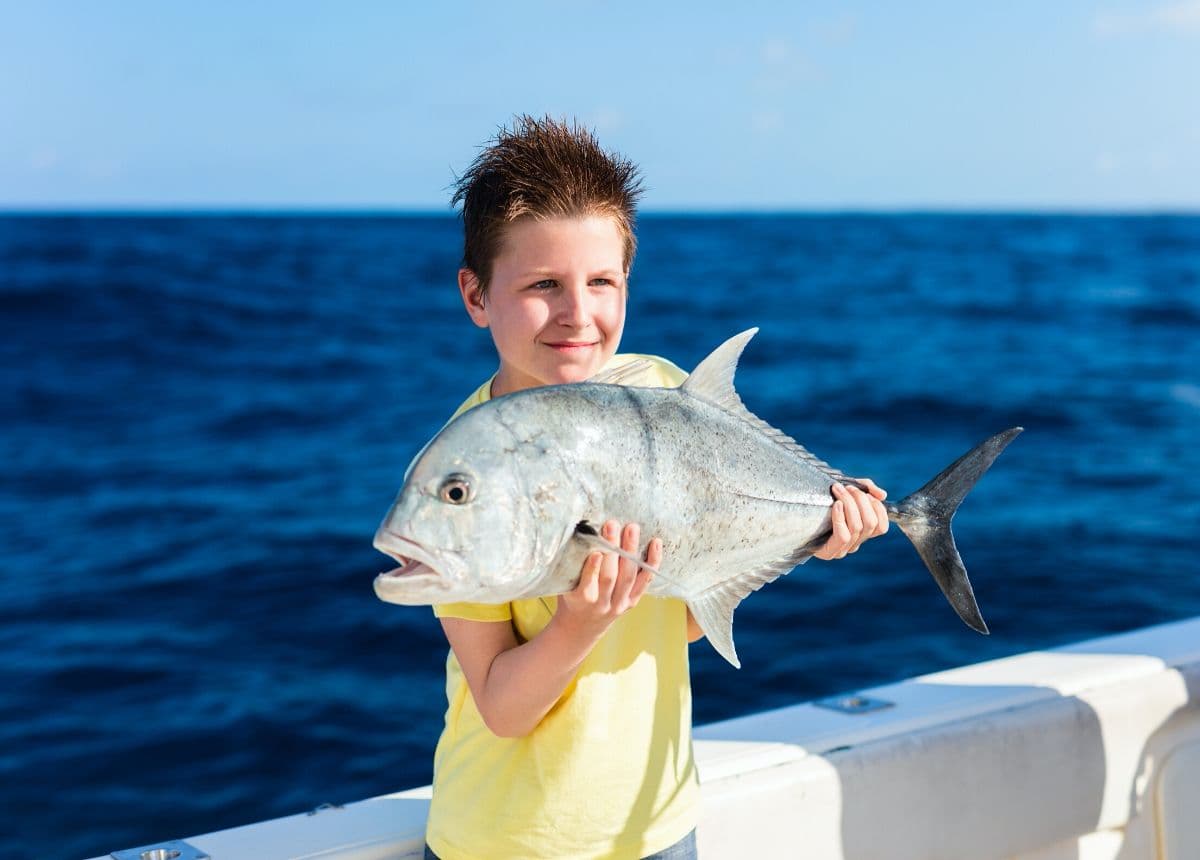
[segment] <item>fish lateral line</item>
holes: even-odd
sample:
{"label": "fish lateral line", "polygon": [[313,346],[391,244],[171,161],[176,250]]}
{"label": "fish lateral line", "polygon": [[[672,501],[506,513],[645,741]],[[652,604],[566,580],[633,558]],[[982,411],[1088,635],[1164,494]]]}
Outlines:
{"label": "fish lateral line", "polygon": [[[831,488],[827,494],[812,493],[807,495],[802,495],[792,498],[781,498],[777,496],[768,496],[732,490],[729,491],[730,495],[746,499],[783,505],[790,505],[831,507],[834,499]],[[864,493],[867,488],[863,487]]]}

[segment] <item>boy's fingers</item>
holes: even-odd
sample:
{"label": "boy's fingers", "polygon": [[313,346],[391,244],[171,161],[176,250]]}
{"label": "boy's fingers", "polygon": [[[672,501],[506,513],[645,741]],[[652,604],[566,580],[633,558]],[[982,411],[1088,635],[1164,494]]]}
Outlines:
{"label": "boy's fingers", "polygon": [[622,532],[621,548],[626,552],[633,553],[637,553],[640,537],[640,526],[636,523],[627,523]]}
{"label": "boy's fingers", "polygon": [[877,536],[887,533],[889,525],[887,509],[882,503],[887,497],[886,491],[869,478],[856,479],[865,487],[870,496],[871,507],[874,512],[876,524],[871,536]]}
{"label": "boy's fingers", "polygon": [[866,478],[859,478],[855,480],[866,488],[870,495],[881,501],[885,500],[887,495],[886,491],[878,486],[872,479]]}
{"label": "boy's fingers", "polygon": [[660,566],[662,557],[663,545],[661,539],[656,537],[651,540],[648,545],[645,557],[647,564],[656,569]]}
{"label": "boy's fingers", "polygon": [[597,600],[599,593],[598,577],[603,559],[602,552],[591,552],[585,561],[581,573],[580,579],[575,591],[588,602],[592,603]]}
{"label": "boy's fingers", "polygon": [[874,537],[880,521],[876,507],[879,503],[873,495],[869,495],[857,488],[853,495],[858,504],[858,516],[863,522],[863,528],[854,541],[854,548],[852,552],[858,552],[859,548]]}
{"label": "boy's fingers", "polygon": [[861,479],[868,492],[853,486],[834,484],[831,491],[836,500],[831,510],[831,535],[828,541],[816,554],[820,559],[838,559],[857,551],[866,540],[887,532],[889,527],[887,511],[880,498],[886,493],[868,479]]}
{"label": "boy's fingers", "polygon": [[863,525],[856,498],[850,488],[840,485],[839,492],[839,497],[842,503],[842,512],[847,529],[846,538],[846,546],[843,554],[854,552],[857,548],[857,543],[863,529]]}
{"label": "boy's fingers", "polygon": [[[629,523],[624,528],[622,532],[621,547],[626,553],[636,556],[639,550],[640,538],[640,526],[636,523]],[[633,572],[636,572],[638,566],[627,559],[622,559],[623,568]]]}
{"label": "boy's fingers", "polygon": [[[625,558],[618,557],[618,574],[614,586],[614,600],[622,600],[626,598],[632,588],[639,569],[637,564]],[[621,535],[621,548],[628,553],[636,555],[640,538],[640,526],[634,522],[625,525]]]}
{"label": "boy's fingers", "polygon": [[851,535],[845,519],[845,503],[840,500],[834,503],[831,512],[831,536],[822,550],[824,558],[831,559],[842,558],[845,554],[845,549],[850,543]]}
{"label": "boy's fingers", "polygon": [[[653,578],[652,571],[612,552],[599,551],[591,553],[585,561],[579,584],[576,590],[581,597],[604,613],[619,615],[635,605],[648,588]],[[636,556],[640,543],[640,525],[636,523],[621,524],[614,520],[608,520],[601,527],[601,535],[605,540],[617,545],[626,552]],[[663,548],[661,539],[654,538],[647,546],[644,558],[647,565],[657,568],[661,561]]]}
{"label": "boy's fingers", "polygon": [[858,488],[850,487],[850,493],[854,501],[861,526],[854,548],[856,551],[863,542],[874,535],[878,524],[878,518],[875,506],[877,502],[870,496]]}
{"label": "boy's fingers", "polygon": [[[653,574],[648,568],[640,568],[630,592],[629,599],[630,606],[636,605],[653,580]],[[660,539],[654,538],[648,544],[645,556],[646,563],[650,566],[656,568],[660,565],[662,553],[662,543]]]}
{"label": "boy's fingers", "polygon": [[863,529],[857,538],[854,551],[871,538],[882,535],[888,531],[888,519],[887,510],[881,501],[873,495],[869,495],[860,490],[851,488],[851,492],[858,505],[859,512],[863,523]]}
{"label": "boy's fingers", "polygon": [[648,588],[653,578],[653,573],[644,568],[639,571],[629,592],[627,600],[629,609],[637,604]]}
{"label": "boy's fingers", "polygon": [[877,523],[875,531],[875,536],[879,536],[887,533],[889,526],[889,520],[888,513],[882,502],[877,499],[872,502],[876,511],[877,519]]}
{"label": "boy's fingers", "polygon": [[[617,554],[610,552],[604,552],[600,554],[602,559],[598,575],[598,592],[597,599],[599,603],[607,606],[611,599],[613,588],[619,572]],[[602,532],[604,539],[616,545],[620,537],[619,523],[610,520],[603,525]]]}

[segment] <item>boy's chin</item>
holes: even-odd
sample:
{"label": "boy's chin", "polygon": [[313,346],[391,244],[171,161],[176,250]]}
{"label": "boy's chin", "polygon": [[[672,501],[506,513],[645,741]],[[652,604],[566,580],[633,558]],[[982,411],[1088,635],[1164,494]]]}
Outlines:
{"label": "boy's chin", "polygon": [[586,361],[556,363],[543,369],[542,378],[546,384],[563,384],[583,382],[588,380],[601,370],[611,356],[603,355],[598,355]]}
{"label": "boy's chin", "polygon": [[598,372],[601,365],[598,365],[593,371],[586,368],[579,368],[561,369],[549,375],[546,384],[567,384],[583,382],[588,380]]}

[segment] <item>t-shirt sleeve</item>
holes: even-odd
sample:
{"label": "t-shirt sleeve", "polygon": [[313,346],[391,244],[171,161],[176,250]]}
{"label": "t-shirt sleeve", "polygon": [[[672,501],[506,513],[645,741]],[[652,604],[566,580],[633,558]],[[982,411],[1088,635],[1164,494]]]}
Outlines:
{"label": "t-shirt sleeve", "polygon": [[628,360],[641,360],[647,362],[648,366],[641,371],[636,377],[624,383],[635,386],[648,387],[665,387],[670,388],[679,387],[687,379],[689,374],[667,359],[655,355],[641,354],[628,354],[624,357]]}
{"label": "t-shirt sleeve", "polygon": [[499,604],[489,604],[462,602],[456,603],[434,604],[433,610],[436,617],[440,618],[444,617],[475,621],[494,622],[508,621],[512,619],[511,605],[507,603]]}
{"label": "t-shirt sleeve", "polygon": [[688,377],[688,373],[684,371],[668,360],[656,356],[658,363],[656,369],[660,382],[663,387],[679,387]]}

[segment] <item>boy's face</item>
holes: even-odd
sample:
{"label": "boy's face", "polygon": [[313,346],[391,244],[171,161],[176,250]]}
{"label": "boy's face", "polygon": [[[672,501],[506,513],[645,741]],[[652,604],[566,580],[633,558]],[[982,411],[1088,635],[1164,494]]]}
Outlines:
{"label": "boy's face", "polygon": [[459,270],[459,285],[469,314],[478,326],[490,328],[500,359],[500,367],[491,392],[495,396],[542,385],[583,381],[598,372],[617,350],[625,320],[626,276],[624,269],[624,241],[614,220],[607,216],[543,220],[521,219],[507,228],[485,297],[480,301],[477,280],[470,270]]}

